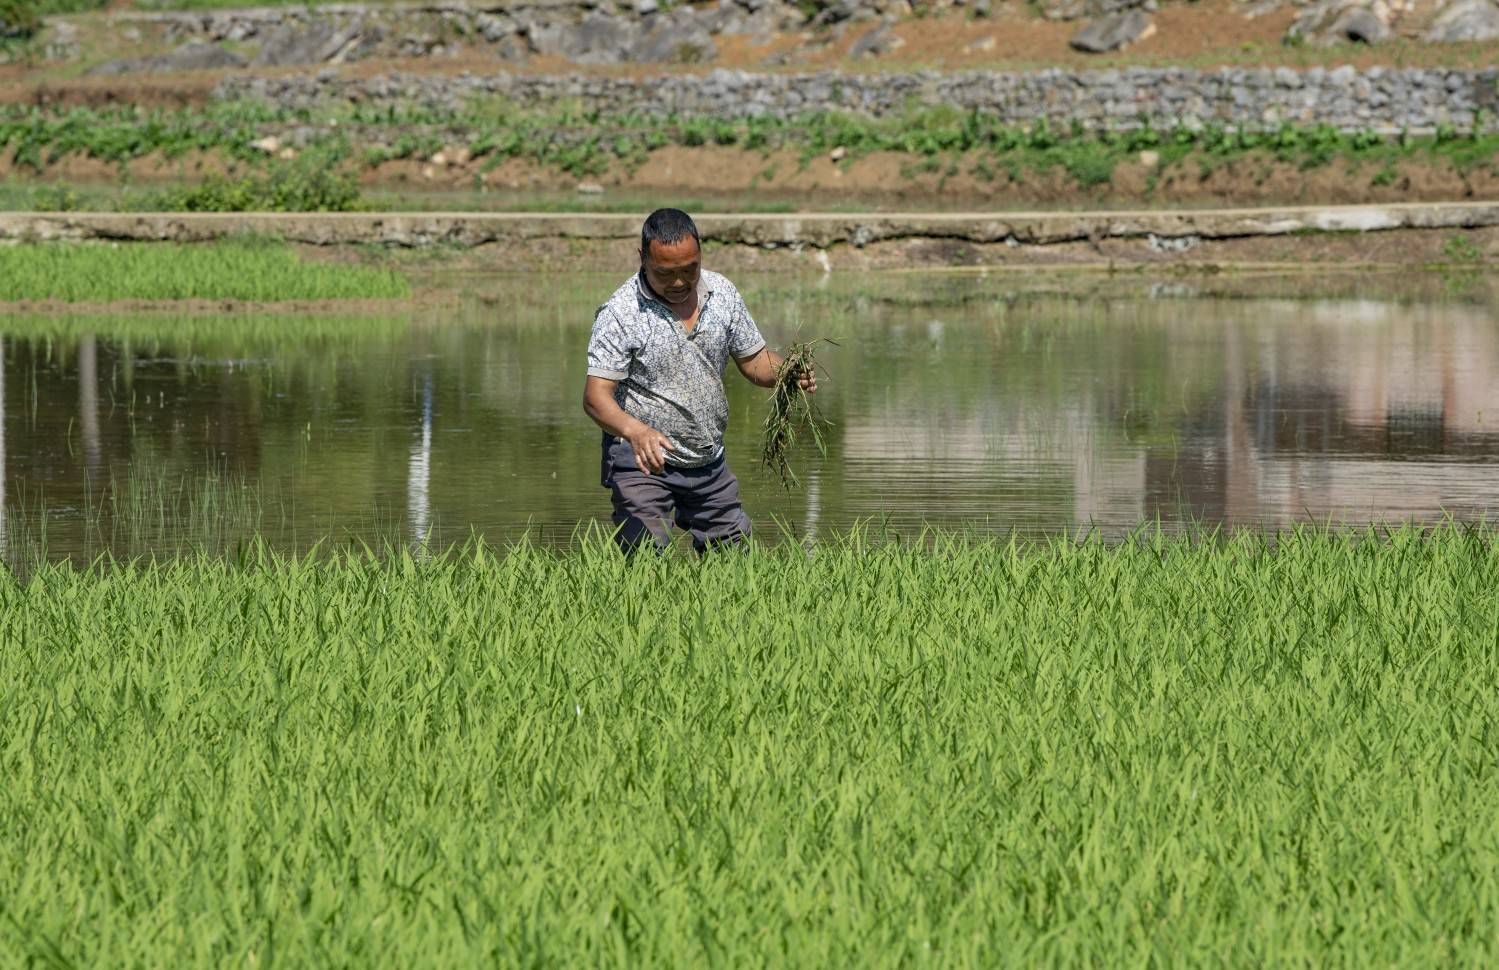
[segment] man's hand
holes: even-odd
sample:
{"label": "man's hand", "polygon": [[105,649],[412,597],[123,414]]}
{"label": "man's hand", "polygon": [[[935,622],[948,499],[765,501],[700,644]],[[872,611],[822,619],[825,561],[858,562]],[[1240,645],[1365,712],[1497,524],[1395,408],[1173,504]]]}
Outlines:
{"label": "man's hand", "polygon": [[665,451],[673,450],[669,439],[653,428],[627,414],[613,398],[618,382],[590,375],[586,379],[584,398],[584,410],[605,432],[628,442],[631,446],[637,466],[648,474],[659,474],[665,469]]}
{"label": "man's hand", "polygon": [[805,368],[798,374],[797,381],[798,387],[805,392],[809,394],[816,393],[817,387],[815,369],[811,368]]}
{"label": "man's hand", "polygon": [[637,466],[648,474],[661,474],[665,467],[665,452],[673,449],[670,441],[663,435],[652,427],[636,421],[634,426],[623,437],[631,446]]}
{"label": "man's hand", "polygon": [[[783,362],[782,356],[766,347],[752,357],[743,359],[735,358],[735,363],[745,378],[760,387],[772,388],[776,386],[776,376]],[[808,393],[815,393],[817,388],[815,372],[811,369],[805,369],[797,377],[798,387]]]}

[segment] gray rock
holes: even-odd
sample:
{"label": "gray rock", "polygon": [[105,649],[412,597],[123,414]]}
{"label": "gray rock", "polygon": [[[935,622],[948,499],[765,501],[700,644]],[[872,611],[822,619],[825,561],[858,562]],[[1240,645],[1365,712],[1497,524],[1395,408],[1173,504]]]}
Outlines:
{"label": "gray rock", "polygon": [[1048,20],[1063,21],[1088,18],[1099,18],[1135,9],[1155,9],[1152,0],[1038,0],[1040,13]]}
{"label": "gray rock", "polygon": [[[395,53],[400,56],[413,58],[430,56],[441,51],[443,46],[439,38],[431,34],[413,34],[400,37],[394,44]],[[356,59],[354,56],[347,59]]]}
{"label": "gray rock", "polygon": [[476,24],[481,35],[490,43],[498,43],[517,34],[517,25],[513,22],[501,17],[485,13],[479,15],[476,19]]}
{"label": "gray rock", "polygon": [[1155,28],[1148,14],[1138,9],[1126,12],[1112,15],[1092,23],[1075,33],[1069,41],[1069,45],[1076,50],[1091,53],[1103,53],[1120,49],[1154,34]]}
{"label": "gray rock", "polygon": [[506,62],[516,62],[523,61],[530,55],[530,51],[523,39],[516,35],[512,35],[502,39],[492,48],[497,59]]}
{"label": "gray rock", "polygon": [[581,63],[614,64],[633,62],[657,62],[688,63],[709,60],[716,56],[717,50],[706,27],[690,18],[684,23],[681,17],[644,31],[634,19],[593,12],[577,22],[557,21],[531,25],[527,33],[531,50],[539,54],[559,56]]}
{"label": "gray rock", "polygon": [[259,34],[259,25],[251,20],[230,20],[223,25],[222,30],[215,29],[214,34],[219,38],[235,42],[245,41]]}
{"label": "gray rock", "polygon": [[1269,13],[1275,12],[1286,5],[1286,0],[1244,0],[1239,12],[1246,19],[1252,20]]}
{"label": "gray rock", "polygon": [[562,56],[580,63],[605,64],[624,63],[631,59],[631,52],[641,40],[641,32],[637,22],[632,19],[612,16],[595,11],[590,13],[577,23],[559,22],[555,21],[533,27],[527,32],[532,49],[538,54]]}
{"label": "gray rock", "polygon": [[853,19],[863,8],[858,0],[828,0],[821,7],[809,20],[810,25],[819,27],[830,25]]}
{"label": "gray rock", "polygon": [[727,0],[721,0],[718,8],[702,15],[706,28],[711,33],[760,35],[767,36],[781,28],[781,18],[786,9],[783,5],[773,6],[763,0],[756,0],[756,6],[751,7]]}
{"label": "gray rock", "polygon": [[1323,46],[1344,42],[1378,43],[1388,38],[1390,32],[1388,22],[1370,5],[1369,0],[1316,0],[1301,11],[1286,33],[1288,38],[1307,41]]}
{"label": "gray rock", "polygon": [[1354,8],[1346,11],[1336,20],[1330,29],[1330,33],[1334,36],[1348,41],[1373,45],[1386,40],[1390,33],[1389,27],[1372,10],[1365,8]]}
{"label": "gray rock", "polygon": [[711,37],[705,29],[692,25],[685,27],[679,23],[659,25],[641,37],[627,52],[628,59],[635,62],[701,63],[716,58],[717,49]]}
{"label": "gray rock", "polygon": [[1430,42],[1475,42],[1499,39],[1499,5],[1491,0],[1456,0],[1442,9],[1434,19],[1422,38]]}
{"label": "gray rock", "polygon": [[340,26],[331,20],[315,20],[306,24],[286,24],[272,32],[266,39],[252,62],[252,66],[284,66],[339,62],[353,58],[349,56],[358,49],[363,38],[363,23],[358,20]]}
{"label": "gray rock", "polygon": [[326,59],[325,63],[339,63],[349,61],[355,61],[376,56],[384,49],[385,34],[383,29],[376,24],[365,27],[346,45],[332,56]]}
{"label": "gray rock", "polygon": [[191,42],[170,52],[155,57],[118,60],[97,65],[84,73],[90,76],[118,76],[138,73],[147,74],[167,73],[192,70],[213,70],[245,67],[247,63],[245,59],[214,44]]}
{"label": "gray rock", "polygon": [[854,58],[873,57],[888,53],[903,45],[903,40],[890,32],[888,26],[879,26],[865,33],[855,40],[849,51],[849,56]]}
{"label": "gray rock", "polygon": [[81,56],[82,49],[77,27],[66,21],[51,19],[48,25],[50,29],[45,35],[44,50],[44,59],[54,61],[73,61]]}

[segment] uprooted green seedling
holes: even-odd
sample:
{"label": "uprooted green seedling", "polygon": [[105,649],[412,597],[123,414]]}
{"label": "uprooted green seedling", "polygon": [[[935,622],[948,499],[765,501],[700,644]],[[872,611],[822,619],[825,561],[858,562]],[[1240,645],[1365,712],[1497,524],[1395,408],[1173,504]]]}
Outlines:
{"label": "uprooted green seedling", "polygon": [[784,488],[795,487],[800,483],[790,464],[790,453],[800,434],[809,434],[820,455],[826,457],[824,429],[831,425],[823,416],[812,395],[799,385],[801,375],[815,373],[817,368],[815,353],[817,345],[825,343],[836,346],[836,342],[821,337],[804,342],[795,341],[790,344],[778,369],[762,439],[762,464],[775,472]]}

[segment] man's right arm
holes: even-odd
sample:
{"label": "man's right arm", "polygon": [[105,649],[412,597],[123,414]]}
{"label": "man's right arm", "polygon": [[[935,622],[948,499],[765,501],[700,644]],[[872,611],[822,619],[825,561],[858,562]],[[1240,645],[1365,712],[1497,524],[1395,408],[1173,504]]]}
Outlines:
{"label": "man's right arm", "polygon": [[672,447],[669,440],[653,428],[626,413],[616,402],[615,392],[618,382],[589,374],[586,379],[584,398],[584,409],[588,416],[606,432],[629,442],[632,448],[637,466],[648,473],[660,473],[665,468],[665,452]]}

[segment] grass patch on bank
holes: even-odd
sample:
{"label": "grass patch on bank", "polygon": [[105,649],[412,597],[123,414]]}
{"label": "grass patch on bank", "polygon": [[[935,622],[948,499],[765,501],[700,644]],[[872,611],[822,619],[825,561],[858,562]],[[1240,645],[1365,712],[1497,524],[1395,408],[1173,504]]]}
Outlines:
{"label": "grass patch on bank", "polygon": [[402,275],[385,268],[317,263],[305,260],[284,243],[256,238],[193,244],[159,243],[116,244],[49,242],[0,247],[0,300],[108,301],[126,299],[155,300],[218,299],[262,301],[405,298],[410,295],[410,284]]}
{"label": "grass patch on bank", "polygon": [[140,208],[149,211],[226,212],[268,211],[273,212],[348,212],[366,208],[354,175],[338,167],[340,157],[337,152],[308,153],[290,162],[279,162],[237,176],[211,175],[198,182],[147,194]]}
{"label": "grass patch on bank", "polygon": [[560,552],[522,545],[502,558],[477,545],[448,556],[284,558],[251,544],[236,559],[43,567],[24,582],[0,576],[0,702],[8,729],[0,803],[0,948],[22,962],[100,966],[233,963],[455,965],[741,965],[1250,964],[1489,965],[1499,954],[1491,929],[1498,867],[1499,550],[1492,532],[1455,528],[1348,537],[1311,532],[1199,542],[1147,536],[1121,546],[948,541],[901,547],[860,540],[712,558],[623,558],[593,543]]}

